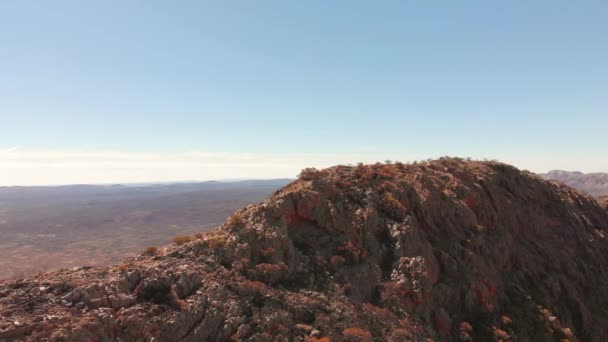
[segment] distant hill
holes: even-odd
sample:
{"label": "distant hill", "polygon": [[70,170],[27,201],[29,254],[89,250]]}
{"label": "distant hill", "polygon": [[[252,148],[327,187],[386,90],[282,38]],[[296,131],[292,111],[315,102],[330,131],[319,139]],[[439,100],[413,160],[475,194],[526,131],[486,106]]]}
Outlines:
{"label": "distant hill", "polygon": [[608,173],[584,173],[576,171],[570,171],[554,170],[544,174],[540,174],[540,176],[548,180],[555,180],[579,190],[584,191],[594,196],[608,195]]}
{"label": "distant hill", "polygon": [[100,266],[117,262],[129,256],[137,255],[145,248],[152,245],[160,246],[169,244],[174,236],[207,230],[221,223],[234,211],[250,204],[258,202],[288,183],[287,179],[255,180],[228,182],[212,182],[161,184],[90,185],[16,187],[0,187],[0,249],[2,253],[0,260],[0,279],[26,276],[38,272],[85,265]]}

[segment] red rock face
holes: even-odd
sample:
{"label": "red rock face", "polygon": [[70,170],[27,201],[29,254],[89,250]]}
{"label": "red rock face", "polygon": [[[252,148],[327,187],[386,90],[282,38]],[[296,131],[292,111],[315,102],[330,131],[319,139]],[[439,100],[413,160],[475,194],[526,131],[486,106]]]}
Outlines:
{"label": "red rock face", "polygon": [[308,170],[301,177],[262,203],[242,209],[217,230],[191,242],[128,259],[121,266],[98,269],[83,268],[46,274],[0,285],[0,340],[137,341],[198,341],[202,340],[297,341],[470,341],[514,340],[547,341],[559,340],[608,341],[608,289],[606,275],[608,268],[608,210],[591,197],[500,163],[445,159],[413,165],[340,166],[320,171]]}

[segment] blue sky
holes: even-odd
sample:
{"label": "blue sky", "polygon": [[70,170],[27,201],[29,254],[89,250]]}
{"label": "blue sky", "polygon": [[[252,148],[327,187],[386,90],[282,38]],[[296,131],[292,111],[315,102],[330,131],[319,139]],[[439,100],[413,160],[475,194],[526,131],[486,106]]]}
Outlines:
{"label": "blue sky", "polygon": [[[537,172],[557,168],[608,172],[608,114],[608,1],[231,1],[4,1],[0,2],[0,169],[11,175],[0,184],[20,184],[130,181],[159,179],[294,176],[302,165],[326,166],[334,163],[393,159],[408,160],[450,155],[500,159]],[[279,170],[258,164],[255,172],[230,170],[234,165],[209,171],[203,159],[188,175],[179,173],[177,167],[152,173],[121,171],[114,177],[103,176],[119,169],[137,169],[119,161],[154,156],[156,165],[202,153],[240,162],[271,159],[281,165],[294,158],[299,161]],[[70,164],[85,167],[110,155],[117,156],[104,171],[79,171]],[[40,175],[40,170],[57,175],[48,179]]]}

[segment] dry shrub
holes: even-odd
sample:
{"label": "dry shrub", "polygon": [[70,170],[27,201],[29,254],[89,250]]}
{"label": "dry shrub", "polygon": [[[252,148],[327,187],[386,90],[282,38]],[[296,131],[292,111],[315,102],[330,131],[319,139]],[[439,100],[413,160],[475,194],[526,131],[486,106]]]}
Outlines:
{"label": "dry shrub", "polygon": [[548,318],[552,315],[550,311],[546,308],[542,308],[542,306],[540,309],[540,313],[546,318]]}
{"label": "dry shrub", "polygon": [[462,331],[470,332],[473,331],[471,324],[465,321],[464,321],[459,324],[459,330]]}
{"label": "dry shrub", "polygon": [[157,254],[159,250],[158,249],[156,246],[149,246],[144,250],[144,254],[149,255],[153,255]]}
{"label": "dry shrub", "polygon": [[361,177],[363,173],[364,173],[366,169],[364,164],[362,163],[357,163],[357,164],[354,169],[354,173],[360,177]]}
{"label": "dry shrub", "polygon": [[244,295],[253,295],[262,291],[266,286],[265,284],[259,281],[255,281],[246,280],[239,282],[237,285],[237,290],[239,294]]}
{"label": "dry shrub", "polygon": [[568,341],[575,341],[575,336],[571,329],[569,328],[563,328],[562,327],[561,332],[564,336],[568,338]]}
{"label": "dry shrub", "polygon": [[382,201],[380,207],[381,211],[391,218],[397,220],[401,220],[405,218],[406,211],[401,202],[396,198],[394,194],[390,192],[386,192],[383,196]]}
{"label": "dry shrub", "polygon": [[510,340],[510,336],[506,331],[493,327],[493,333],[492,331],[495,340],[500,341],[505,341]]}
{"label": "dry shrub", "polygon": [[465,159],[457,157],[444,156],[439,158],[439,161],[441,164],[450,168],[458,168],[462,166],[465,161]]}
{"label": "dry shrub", "polygon": [[207,241],[209,245],[212,249],[217,249],[225,247],[226,243],[227,245],[228,235],[221,233],[215,233],[210,235]]}
{"label": "dry shrub", "polygon": [[136,291],[136,296],[138,301],[146,302],[150,302],[161,305],[166,305],[182,311],[188,311],[188,304],[179,298],[173,288],[169,285],[158,281],[155,281],[139,286]]}
{"label": "dry shrub", "polygon": [[362,260],[361,255],[362,254],[361,249],[358,248],[355,244],[350,241],[346,241],[346,242],[337,248],[338,252],[345,258],[348,263],[358,263]]}
{"label": "dry shrub", "polygon": [[330,261],[331,265],[335,268],[337,268],[345,264],[346,260],[344,257],[337,255],[335,255],[331,257]]}
{"label": "dry shrub", "polygon": [[385,300],[394,299],[394,298],[398,299],[402,299],[406,297],[408,294],[410,292],[399,283],[394,281],[392,282],[388,282],[384,284],[384,288],[382,292],[382,298]]}
{"label": "dry shrub", "polygon": [[378,178],[394,178],[398,173],[398,172],[397,168],[391,165],[383,165],[378,167],[377,168],[377,174]]}
{"label": "dry shrub", "polygon": [[289,334],[289,330],[286,326],[281,323],[275,323],[268,326],[266,331],[261,334],[261,341],[288,341],[287,337]]}
{"label": "dry shrub", "polygon": [[351,188],[353,185],[353,183],[347,180],[341,179],[337,179],[335,182],[336,187],[340,189],[344,189]]}
{"label": "dry shrub", "polygon": [[244,221],[242,217],[239,213],[236,213],[231,216],[228,219],[226,223],[228,227],[232,228],[242,226],[244,223]]}
{"label": "dry shrub", "polygon": [[298,176],[299,179],[304,180],[312,180],[320,178],[321,174],[321,172],[315,168],[306,168],[302,170]]}
{"label": "dry shrub", "polygon": [[395,339],[398,341],[408,341],[412,340],[412,334],[409,330],[401,328],[398,328],[393,330],[392,335],[393,339]]}
{"label": "dry shrub", "polygon": [[396,187],[394,183],[392,181],[388,180],[385,180],[381,182],[377,187],[380,191],[381,192],[389,192],[395,189]]}
{"label": "dry shrub", "polygon": [[275,284],[279,282],[283,279],[284,274],[288,268],[283,264],[279,264],[261,263],[256,266],[255,270],[256,274],[256,277],[262,281],[271,284]]}
{"label": "dry shrub", "polygon": [[269,247],[264,249],[260,252],[262,256],[262,257],[267,258],[271,257],[275,252],[275,249],[273,247]]}
{"label": "dry shrub", "polygon": [[173,243],[178,244],[176,245],[181,245],[195,240],[194,237],[187,235],[179,235],[181,236],[177,236],[172,239]]}
{"label": "dry shrub", "polygon": [[312,337],[307,340],[309,342],[331,342],[331,338],[329,337],[322,337],[318,338]]}
{"label": "dry shrub", "polygon": [[371,312],[375,314],[376,316],[384,318],[390,317],[391,313],[389,309],[379,307],[372,304],[366,303],[365,303],[361,306],[363,306],[363,310],[367,312]]}
{"label": "dry shrub", "polygon": [[189,307],[187,302],[185,300],[177,299],[175,302],[175,304],[179,310],[183,312],[188,311]]}
{"label": "dry shrub", "polygon": [[348,295],[352,293],[352,291],[353,287],[351,283],[347,283],[342,286],[342,290],[345,295]]}
{"label": "dry shrub", "polygon": [[371,340],[372,336],[370,332],[364,329],[357,327],[351,327],[343,330],[343,335],[347,338],[353,338],[361,340]]}
{"label": "dry shrub", "polygon": [[378,176],[377,172],[376,172],[370,168],[365,168],[361,171],[360,176],[363,180],[370,181],[378,177]]}

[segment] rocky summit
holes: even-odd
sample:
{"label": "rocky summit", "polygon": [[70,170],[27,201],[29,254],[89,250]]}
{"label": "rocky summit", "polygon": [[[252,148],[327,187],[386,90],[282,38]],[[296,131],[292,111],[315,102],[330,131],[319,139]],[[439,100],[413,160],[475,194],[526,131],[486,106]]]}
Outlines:
{"label": "rocky summit", "polygon": [[608,341],[608,208],[590,196],[505,164],[446,158],[433,161],[406,165],[400,163],[333,167],[324,170],[306,169],[297,179],[260,204],[241,209],[214,231],[176,240],[176,245],[161,249],[151,248],[117,266],[102,268],[79,267],[0,284],[0,340],[5,341],[480,341]]}

